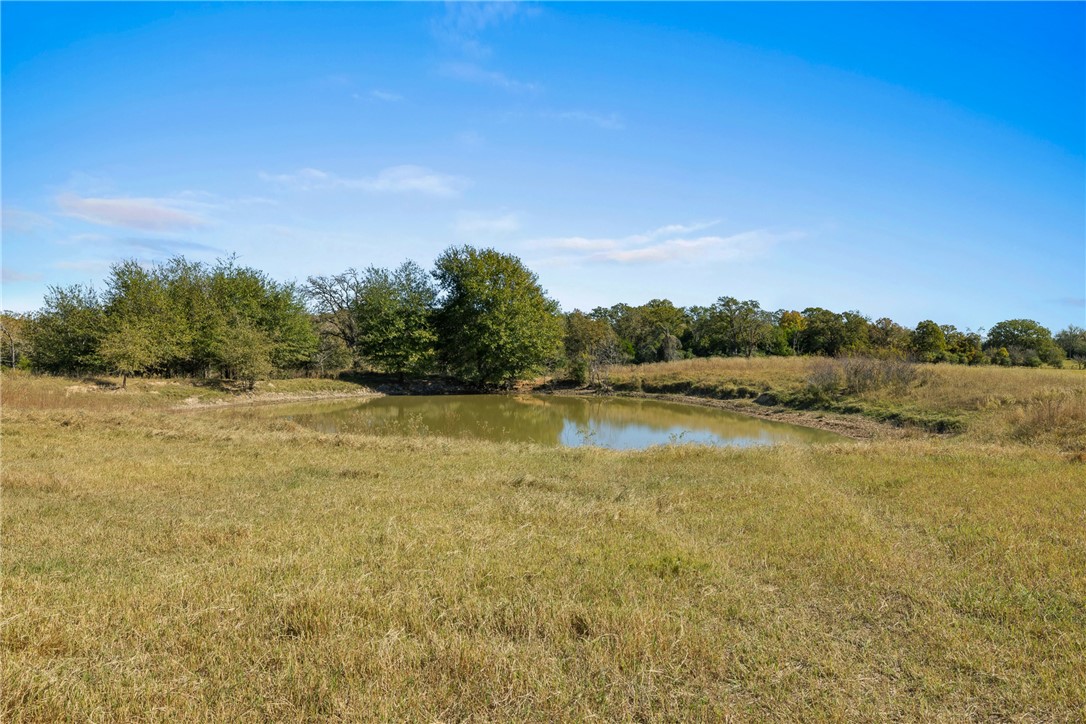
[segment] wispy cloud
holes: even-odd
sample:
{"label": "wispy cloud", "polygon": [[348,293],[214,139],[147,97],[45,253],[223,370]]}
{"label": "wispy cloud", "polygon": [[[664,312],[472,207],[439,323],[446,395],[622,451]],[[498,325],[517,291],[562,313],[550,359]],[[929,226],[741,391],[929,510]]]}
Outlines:
{"label": "wispy cloud", "polygon": [[110,242],[116,246],[161,256],[173,256],[189,252],[222,254],[223,250],[210,245],[183,239],[135,237],[115,239]]}
{"label": "wispy cloud", "polygon": [[1086,298],[1082,297],[1063,297],[1056,300],[1060,304],[1066,306],[1078,308],[1086,307]]}
{"label": "wispy cloud", "polygon": [[460,212],[454,225],[454,230],[461,235],[490,235],[515,232],[520,229],[520,222],[518,216],[513,213],[498,215],[487,215],[471,212]]}
{"label": "wispy cloud", "polygon": [[704,260],[708,257],[717,260],[731,260],[756,256],[775,244],[780,239],[766,230],[755,230],[729,236],[706,236],[694,238],[671,238],[642,248],[626,249],[617,249],[601,252],[597,256],[599,260],[625,263],[644,262],[664,262],[688,260]]}
{"label": "wispy cloud", "polygon": [[123,197],[115,198],[101,198],[85,197],[72,193],[57,195],[56,203],[63,214],[101,225],[148,231],[164,231],[187,230],[203,227],[208,223],[202,216],[175,208],[177,204],[165,199]]}
{"label": "wispy cloud", "polygon": [[520,81],[512,78],[501,72],[486,69],[474,63],[468,62],[449,62],[439,65],[439,71],[443,76],[457,80],[496,87],[506,91],[522,93],[539,91],[539,86],[534,83]]}
{"label": "wispy cloud", "polygon": [[779,242],[799,238],[803,235],[797,232],[778,233],[763,229],[752,230],[730,235],[696,235],[701,231],[717,225],[719,221],[691,224],[674,224],[660,227],[645,233],[619,237],[588,237],[578,236],[549,238],[528,242],[528,247],[552,252],[552,256],[543,263],[597,262],[621,264],[736,260],[756,257],[766,252]]}
{"label": "wispy cloud", "polygon": [[549,111],[541,113],[542,117],[551,119],[592,124],[602,129],[609,130],[622,130],[626,127],[623,119],[617,113],[603,114],[595,112],[576,110],[568,111]]}
{"label": "wispy cloud", "polygon": [[69,245],[92,245],[97,243],[110,241],[111,237],[105,234],[95,233],[81,233],[71,235],[63,239],[57,241],[58,244]]}
{"label": "wispy cloud", "polygon": [[480,63],[492,55],[492,49],[482,41],[483,34],[514,21],[538,13],[538,9],[525,3],[515,2],[446,2],[443,14],[431,23],[431,30],[435,38],[460,59],[439,64],[437,70],[442,76],[460,81],[489,86],[509,92],[522,93],[539,91],[539,86],[535,83],[522,81],[500,71],[486,67]]}
{"label": "wispy cloud", "polygon": [[54,222],[45,216],[13,207],[7,206],[0,209],[0,218],[2,218],[2,227],[3,231],[13,232],[30,233],[40,229],[52,226]]}
{"label": "wispy cloud", "polygon": [[224,253],[223,249],[207,244],[186,239],[167,236],[119,236],[97,233],[81,233],[70,235],[55,242],[59,245],[71,248],[74,255],[89,254],[105,255],[116,259],[137,256],[158,259],[187,254],[203,255]]}
{"label": "wispy cloud", "polygon": [[21,282],[40,281],[43,277],[39,274],[34,273],[32,274],[24,273],[5,267],[0,272],[0,279],[4,283],[14,283]]}
{"label": "wispy cloud", "polygon": [[369,99],[390,103],[398,102],[404,100],[404,96],[400,94],[379,89],[374,89],[369,92]]}
{"label": "wispy cloud", "polygon": [[185,239],[162,237],[116,237],[98,234],[79,234],[68,237],[63,243],[73,248],[67,258],[55,261],[52,266],[58,269],[99,274],[108,270],[111,265],[123,259],[135,259],[142,264],[150,264],[181,255],[207,258],[224,255],[224,250],[210,245]]}
{"label": "wispy cloud", "polygon": [[431,23],[431,31],[438,40],[452,47],[463,54],[479,58],[489,56],[492,50],[481,41],[481,35],[487,31],[508,23],[518,18],[538,12],[534,7],[519,2],[454,2],[445,4],[443,13]]}
{"label": "wispy cloud", "polygon": [[321,190],[352,190],[372,192],[405,193],[417,193],[442,197],[458,196],[471,182],[463,177],[439,173],[426,167],[411,165],[400,165],[384,169],[372,177],[350,178],[313,168],[305,168],[293,173],[281,174],[260,173],[263,180],[294,190],[304,191]]}
{"label": "wispy cloud", "polygon": [[456,135],[455,139],[458,144],[467,148],[478,148],[485,144],[485,138],[480,134],[474,131],[464,131]]}
{"label": "wispy cloud", "polygon": [[57,269],[86,272],[91,272],[98,273],[107,271],[114,262],[106,259],[81,259],[79,260],[61,260],[54,263],[53,267]]}

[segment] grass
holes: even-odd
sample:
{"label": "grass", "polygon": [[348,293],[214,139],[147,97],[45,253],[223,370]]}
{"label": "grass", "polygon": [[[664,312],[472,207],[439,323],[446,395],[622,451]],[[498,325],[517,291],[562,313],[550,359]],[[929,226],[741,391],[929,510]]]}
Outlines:
{"label": "grass", "polygon": [[73,381],[3,378],[3,612],[0,616],[0,719],[6,721],[345,720],[963,720],[1082,721],[1086,707],[1086,465],[1051,444],[1022,444],[1011,435],[993,443],[971,435],[822,446],[735,450],[671,447],[631,453],[445,440],[326,435],[241,408],[180,413],[168,408],[198,391],[179,383],[180,391],[62,392]]}
{"label": "grass", "polygon": [[608,379],[615,389],[684,394],[729,399],[749,399],[799,408],[814,408],[866,416],[880,421],[913,426],[937,432],[963,432],[973,439],[998,442],[1013,438],[1024,441],[1060,444],[1071,449],[1086,450],[1086,374],[1083,370],[917,365],[915,376],[906,387],[881,387],[860,392],[812,390],[812,380],[830,360],[773,357],[769,358],[714,358],[612,368]]}
{"label": "grass", "polygon": [[[218,380],[129,378],[126,389],[121,389],[120,377],[95,376],[78,379],[63,377],[40,376],[8,371],[3,374],[2,397],[5,406],[12,409],[65,409],[89,411],[152,409],[185,403],[215,404],[249,399],[250,393],[247,383]],[[269,401],[281,397],[320,395],[347,395],[364,393],[368,389],[358,383],[335,379],[313,378],[286,379],[258,381],[253,393]]]}

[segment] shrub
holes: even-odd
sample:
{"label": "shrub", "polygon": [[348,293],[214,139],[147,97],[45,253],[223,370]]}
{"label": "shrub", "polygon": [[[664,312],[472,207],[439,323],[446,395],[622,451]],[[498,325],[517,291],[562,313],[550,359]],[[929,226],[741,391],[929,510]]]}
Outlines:
{"label": "shrub", "polygon": [[903,392],[919,379],[917,366],[900,358],[876,358],[864,356],[847,356],[834,359],[820,358],[812,361],[807,378],[809,389],[822,395],[831,395],[840,389],[851,394],[858,394],[883,389],[890,389],[896,392]]}
{"label": "shrub", "polygon": [[838,361],[831,358],[817,357],[812,360],[808,367],[807,384],[812,391],[821,395],[830,395],[836,392],[842,383],[842,372]]}

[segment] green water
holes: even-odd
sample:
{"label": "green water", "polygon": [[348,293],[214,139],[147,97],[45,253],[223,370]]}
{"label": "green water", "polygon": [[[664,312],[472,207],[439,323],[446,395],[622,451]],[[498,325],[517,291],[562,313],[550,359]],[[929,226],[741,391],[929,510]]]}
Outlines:
{"label": "green water", "polygon": [[275,407],[271,413],[323,432],[467,437],[571,447],[589,445],[615,449],[640,449],[663,444],[698,444],[722,446],[750,446],[783,443],[811,443],[840,442],[847,439],[830,432],[769,421],[710,408],[641,399],[571,397],[536,395],[456,395],[448,396],[389,396],[360,401],[293,404]]}

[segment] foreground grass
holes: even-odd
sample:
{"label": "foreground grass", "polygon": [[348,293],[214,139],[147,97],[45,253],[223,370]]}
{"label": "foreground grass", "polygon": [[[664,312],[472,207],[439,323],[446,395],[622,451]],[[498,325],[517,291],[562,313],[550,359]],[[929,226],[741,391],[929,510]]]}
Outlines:
{"label": "foreground grass", "polygon": [[3,436],[3,614],[0,618],[3,721],[97,720],[527,719],[542,720],[772,719],[1081,720],[1086,712],[1086,466],[1054,451],[943,440],[906,440],[836,446],[733,451],[676,447],[632,453],[449,441],[327,436],[240,409],[172,413],[150,394],[118,396],[109,409],[46,403],[23,390],[22,407],[5,396]]}
{"label": "foreground grass", "polygon": [[1086,372],[1078,369],[1039,369],[942,365],[917,365],[915,379],[904,388],[881,388],[854,394],[843,391],[828,395],[812,395],[809,383],[814,366],[825,361],[808,358],[771,357],[767,358],[712,358],[612,368],[608,380],[616,389],[663,393],[676,393],[727,399],[758,399],[791,407],[823,409],[842,413],[863,415],[877,420],[940,432],[966,433],[971,439],[993,442],[1012,441],[1062,445],[1066,449],[1086,450]]}

